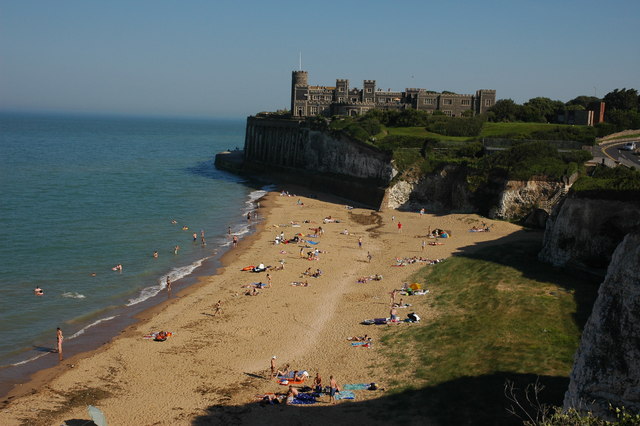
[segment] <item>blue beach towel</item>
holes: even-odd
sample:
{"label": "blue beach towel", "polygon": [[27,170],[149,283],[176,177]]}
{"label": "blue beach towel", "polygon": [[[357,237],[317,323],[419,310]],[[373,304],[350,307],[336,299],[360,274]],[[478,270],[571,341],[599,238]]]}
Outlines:
{"label": "blue beach towel", "polygon": [[315,245],[319,244],[319,242],[317,242],[309,240],[305,240],[307,243]]}
{"label": "blue beach towel", "polygon": [[314,396],[310,394],[300,393],[291,401],[291,404],[299,405],[303,405],[314,404],[317,402]]}
{"label": "blue beach towel", "polygon": [[366,383],[360,383],[356,384],[345,384],[343,387],[344,390],[365,390],[369,388],[370,384]]}
{"label": "blue beach towel", "polygon": [[356,400],[355,395],[352,391],[348,390],[343,390],[341,391],[336,393],[334,397],[337,400],[347,400],[345,399]]}

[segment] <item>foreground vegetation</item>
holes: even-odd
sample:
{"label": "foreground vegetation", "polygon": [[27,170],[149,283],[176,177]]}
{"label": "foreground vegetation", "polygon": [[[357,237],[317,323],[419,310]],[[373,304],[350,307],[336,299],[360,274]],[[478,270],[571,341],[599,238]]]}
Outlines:
{"label": "foreground vegetation", "polygon": [[[433,267],[422,268],[413,278],[430,289],[429,295],[404,298],[413,305],[410,309],[422,316],[436,317],[432,321],[411,325],[389,326],[383,339],[386,368],[397,378],[391,384],[396,400],[402,407],[389,413],[396,421],[419,416],[436,419],[443,424],[518,424],[539,412],[541,408],[524,404],[524,413],[505,396],[505,387],[512,383],[515,396],[524,400],[522,389],[535,382],[544,387],[538,394],[542,405],[560,405],[568,383],[568,377],[583,327],[596,296],[598,282],[575,278],[537,261],[538,241],[504,244],[457,256]],[[508,413],[514,407],[519,418]]]}

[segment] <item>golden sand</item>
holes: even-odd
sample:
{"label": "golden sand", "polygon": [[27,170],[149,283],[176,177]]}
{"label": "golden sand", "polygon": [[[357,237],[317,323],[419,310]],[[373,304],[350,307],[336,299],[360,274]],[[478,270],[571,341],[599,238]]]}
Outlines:
{"label": "golden sand", "polygon": [[[260,407],[256,402],[256,394],[287,391],[269,377],[269,364],[272,356],[277,356],[278,367],[288,363],[294,369],[310,371],[311,379],[319,371],[326,386],[330,375],[335,376],[339,384],[378,382],[383,388],[389,379],[379,365],[376,339],[386,326],[361,326],[361,320],[389,316],[391,291],[402,286],[408,277],[425,264],[394,267],[396,257],[449,258],[461,248],[468,249],[478,243],[496,241],[519,230],[518,226],[466,214],[437,215],[390,211],[378,212],[362,209],[349,209],[327,196],[322,200],[299,196],[289,197],[270,192],[261,202],[260,214],[262,221],[258,231],[224,255],[222,270],[143,314],[141,320],[98,350],[65,360],[55,369],[43,372],[34,378],[32,394],[16,396],[0,410],[0,424],[61,424],[66,420],[89,419],[85,405],[92,404],[102,409],[110,425],[181,425],[207,423],[198,416],[214,415],[211,424],[284,424],[311,424],[331,422],[342,424],[366,418],[366,414],[346,410],[321,413],[316,408],[328,407],[328,396],[321,397],[319,405],[291,407]],[[319,261],[300,258],[300,244],[274,244],[274,237],[282,231],[287,239],[298,233],[311,234],[318,225],[324,229],[324,236],[312,239],[321,243],[304,250],[320,249]],[[241,271],[244,266],[261,264],[277,266],[283,258],[285,270],[271,271],[272,287],[260,290],[258,296],[245,296],[243,286],[257,281],[267,282],[266,274]],[[428,227],[449,230],[453,235],[442,245],[421,247]],[[352,347],[346,338],[366,334],[375,338],[372,348]],[[163,343],[143,339],[143,335],[159,330],[171,331],[175,334]],[[493,225],[490,232],[471,233],[468,229],[486,222]],[[358,283],[357,277],[381,273],[383,280]],[[301,276],[307,268],[323,270],[319,278]],[[381,392],[359,392],[359,400],[381,397]],[[430,312],[417,312],[423,320],[414,326],[425,326],[429,321]],[[222,312],[214,317],[214,304],[222,300]],[[291,286],[291,282],[308,280],[309,287]],[[348,406],[352,401],[340,401],[336,407]],[[341,222],[322,223],[329,216]],[[406,310],[399,310],[400,318],[406,317]],[[377,423],[376,419],[366,419],[369,424]],[[362,248],[358,247],[358,238],[362,238]],[[401,233],[396,225],[402,223]]]}

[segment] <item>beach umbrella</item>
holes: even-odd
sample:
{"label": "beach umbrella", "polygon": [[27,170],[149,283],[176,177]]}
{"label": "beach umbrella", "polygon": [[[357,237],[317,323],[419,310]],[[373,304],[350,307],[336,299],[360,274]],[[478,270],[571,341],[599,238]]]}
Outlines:
{"label": "beach umbrella", "polygon": [[88,412],[92,419],[94,423],[98,426],[107,426],[107,423],[106,418],[103,412],[95,406],[89,405],[88,408]]}

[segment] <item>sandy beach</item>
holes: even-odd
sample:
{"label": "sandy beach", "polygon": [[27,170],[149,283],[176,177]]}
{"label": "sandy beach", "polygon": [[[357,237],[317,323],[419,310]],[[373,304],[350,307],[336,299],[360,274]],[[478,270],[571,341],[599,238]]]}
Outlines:
{"label": "sandy beach", "polygon": [[[366,319],[390,316],[390,292],[401,287],[424,262],[397,267],[395,259],[416,256],[443,260],[477,243],[498,240],[521,229],[518,225],[490,220],[471,214],[434,215],[427,213],[349,209],[341,202],[328,196],[301,196],[300,188],[287,188],[295,197],[273,192],[261,200],[259,230],[223,256],[223,269],[140,316],[140,321],[122,332],[120,336],[95,351],[62,361],[59,367],[39,373],[30,384],[24,384],[4,399],[0,412],[0,424],[59,424],[80,419],[88,420],[87,404],[98,406],[112,425],[191,424],[281,424],[285,418],[288,424],[345,423],[364,418],[370,424],[379,423],[365,413],[347,410],[352,401],[338,401],[339,409],[320,414],[316,409],[330,406],[326,395],[315,406],[258,406],[255,395],[271,392],[285,392],[286,388],[270,378],[269,363],[274,355],[279,367],[289,363],[294,370],[307,370],[311,375],[306,384],[319,372],[326,386],[332,374],[340,384],[377,382],[383,388],[389,379],[377,360],[380,356],[375,343],[386,327],[418,327],[428,325],[431,312],[417,312],[423,320],[416,324],[369,326],[359,324]],[[267,272],[255,273],[240,270],[249,265],[280,266],[283,259],[284,269],[269,271],[273,284],[253,296],[245,295],[247,285],[257,282],[267,283]],[[274,244],[274,238],[282,232],[287,240],[300,232],[305,238],[321,225],[324,235],[311,239],[319,244]],[[428,228],[449,230],[451,238],[438,240],[442,245],[428,245],[436,240],[425,238]],[[371,348],[353,347],[347,337],[369,334],[374,342]],[[156,342],[143,336],[162,330],[174,333],[165,342]],[[382,390],[357,394],[358,401],[382,397]],[[491,232],[468,232],[471,227],[485,223],[491,226]],[[304,254],[318,248],[318,261],[300,257],[301,246]],[[357,282],[359,277],[381,274],[381,281]],[[301,275],[308,268],[323,271],[318,278]],[[222,310],[216,316],[214,306],[219,299]],[[306,281],[309,286],[294,286],[290,283]],[[398,312],[403,319],[410,310],[404,309]]]}

